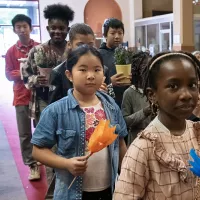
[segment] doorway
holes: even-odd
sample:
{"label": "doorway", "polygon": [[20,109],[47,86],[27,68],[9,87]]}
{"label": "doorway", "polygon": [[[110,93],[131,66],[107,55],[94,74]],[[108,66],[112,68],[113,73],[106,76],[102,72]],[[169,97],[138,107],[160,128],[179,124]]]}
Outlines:
{"label": "doorway", "polygon": [[172,42],[171,41],[171,31],[170,29],[166,29],[164,30],[160,30],[160,43],[159,41],[160,47],[160,52],[169,51],[171,51],[172,47],[171,46]]}

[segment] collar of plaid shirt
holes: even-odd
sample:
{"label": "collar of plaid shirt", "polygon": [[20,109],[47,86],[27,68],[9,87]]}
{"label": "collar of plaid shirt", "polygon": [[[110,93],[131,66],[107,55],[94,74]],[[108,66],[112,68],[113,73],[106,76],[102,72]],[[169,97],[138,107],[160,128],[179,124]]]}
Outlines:
{"label": "collar of plaid shirt", "polygon": [[[159,120],[157,116],[149,125],[149,126],[153,125],[153,127],[157,127],[158,130],[156,131],[152,131],[151,133],[147,132],[141,132],[139,135],[139,137],[144,138],[149,140],[153,143],[154,147],[154,153],[156,160],[158,160],[160,163],[168,168],[169,168],[180,173],[180,179],[184,182],[186,181],[187,175],[187,168],[184,162],[181,158],[166,151],[166,150],[162,145],[162,144],[159,140],[159,138],[157,134],[155,133],[158,131],[162,133],[160,134],[165,134],[169,135],[170,133],[170,132]],[[186,122],[186,129],[188,128]],[[182,137],[180,136],[173,136],[176,137]]]}

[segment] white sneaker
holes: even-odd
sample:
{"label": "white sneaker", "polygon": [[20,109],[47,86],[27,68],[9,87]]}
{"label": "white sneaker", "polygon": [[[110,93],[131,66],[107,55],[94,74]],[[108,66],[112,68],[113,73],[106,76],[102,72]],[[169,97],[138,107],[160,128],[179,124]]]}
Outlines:
{"label": "white sneaker", "polygon": [[40,178],[40,170],[38,166],[38,165],[35,164],[35,165],[30,166],[30,172],[28,178],[30,181],[35,180],[41,179]]}

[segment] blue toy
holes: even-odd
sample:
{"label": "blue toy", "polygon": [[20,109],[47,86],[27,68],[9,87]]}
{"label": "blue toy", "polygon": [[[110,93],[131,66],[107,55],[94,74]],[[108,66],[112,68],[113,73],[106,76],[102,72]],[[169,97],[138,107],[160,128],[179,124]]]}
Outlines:
{"label": "blue toy", "polygon": [[192,167],[190,169],[196,176],[200,177],[200,158],[196,153],[194,149],[191,149],[190,151],[190,155],[193,159],[193,161],[189,161],[189,163]]}

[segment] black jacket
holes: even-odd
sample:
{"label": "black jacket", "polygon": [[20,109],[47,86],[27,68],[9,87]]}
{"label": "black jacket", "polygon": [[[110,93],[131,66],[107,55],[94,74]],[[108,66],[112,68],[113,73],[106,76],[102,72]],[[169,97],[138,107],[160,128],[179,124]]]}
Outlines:
{"label": "black jacket", "polygon": [[[73,87],[73,85],[66,76],[65,74],[66,68],[67,70],[66,61],[65,61],[53,69],[51,73],[49,82],[50,84],[49,98],[48,99],[49,104],[50,104],[66,96],[67,96],[68,90],[69,89]],[[111,83],[110,78],[110,76],[108,68],[105,65],[104,68],[104,74],[106,78],[105,81],[105,82],[108,86]]]}
{"label": "black jacket", "polygon": [[[116,69],[114,56],[115,48],[113,48],[111,49],[106,46],[106,43],[102,43],[99,49],[99,51],[103,58],[104,65],[106,65],[107,66],[109,70],[110,76],[111,77],[117,73]],[[122,100],[124,91],[130,86],[122,87],[113,86],[114,91],[115,95],[115,100],[117,104],[118,104],[120,108],[121,106]]]}
{"label": "black jacket", "polygon": [[66,61],[65,61],[59,65],[52,70],[50,77],[49,84],[50,82],[49,100],[49,104],[54,102],[66,96],[67,96],[68,89],[72,88],[73,85],[72,84],[68,79],[65,74],[66,68]]}

